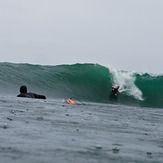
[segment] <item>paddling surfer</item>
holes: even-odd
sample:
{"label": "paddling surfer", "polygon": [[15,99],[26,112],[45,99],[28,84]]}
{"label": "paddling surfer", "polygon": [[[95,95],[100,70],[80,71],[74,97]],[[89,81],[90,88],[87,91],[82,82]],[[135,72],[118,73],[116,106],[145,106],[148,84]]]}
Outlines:
{"label": "paddling surfer", "polygon": [[34,93],[29,92],[28,94],[27,89],[27,87],[23,85],[23,86],[20,87],[20,94],[16,96],[18,97],[22,97],[31,98],[41,99],[45,99],[47,98],[43,95],[41,95]]}

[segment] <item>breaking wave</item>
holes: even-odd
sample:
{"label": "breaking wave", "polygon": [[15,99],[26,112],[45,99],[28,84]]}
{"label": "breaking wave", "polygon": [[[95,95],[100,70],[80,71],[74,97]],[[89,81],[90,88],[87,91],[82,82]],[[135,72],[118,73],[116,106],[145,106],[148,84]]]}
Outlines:
{"label": "breaking wave", "polygon": [[[50,98],[63,98],[65,99],[74,96],[84,101],[93,102],[109,103],[130,105],[133,106],[141,106],[157,108],[163,108],[163,75],[152,75],[147,73],[141,74],[133,72],[123,71],[117,70],[110,68],[97,64],[79,64],[67,65],[47,66],[26,64],[0,63],[0,84],[1,94],[11,94],[16,96],[19,92],[19,88],[21,85],[25,85],[28,87],[28,91],[33,92],[44,94]],[[117,98],[111,94],[111,90],[112,86],[120,86],[120,93]]]}

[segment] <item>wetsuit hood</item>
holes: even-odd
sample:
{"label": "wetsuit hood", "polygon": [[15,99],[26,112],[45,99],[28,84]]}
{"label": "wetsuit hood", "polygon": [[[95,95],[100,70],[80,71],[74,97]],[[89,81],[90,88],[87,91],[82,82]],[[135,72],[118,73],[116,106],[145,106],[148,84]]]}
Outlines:
{"label": "wetsuit hood", "polygon": [[27,87],[25,86],[21,86],[20,89],[20,93],[27,93]]}

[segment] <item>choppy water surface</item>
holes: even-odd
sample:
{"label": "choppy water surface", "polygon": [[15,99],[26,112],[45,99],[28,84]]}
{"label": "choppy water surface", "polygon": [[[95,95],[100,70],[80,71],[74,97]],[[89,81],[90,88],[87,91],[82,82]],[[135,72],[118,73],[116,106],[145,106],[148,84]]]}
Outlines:
{"label": "choppy water surface", "polygon": [[115,163],[120,162],[129,163],[133,162],[150,163],[163,163],[163,109],[144,108],[121,105],[93,103],[86,103],[86,105],[74,105],[64,104],[62,100],[47,99],[46,101],[5,96],[0,96],[0,158],[2,163],[23,163],[33,163],[37,162],[42,163],[60,162],[64,163],[71,162],[79,162],[96,163],[111,162]]}

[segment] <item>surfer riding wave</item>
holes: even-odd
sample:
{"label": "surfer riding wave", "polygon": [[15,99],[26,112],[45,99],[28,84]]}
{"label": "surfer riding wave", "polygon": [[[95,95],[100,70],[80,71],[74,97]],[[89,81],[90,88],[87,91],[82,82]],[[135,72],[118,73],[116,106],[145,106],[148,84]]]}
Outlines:
{"label": "surfer riding wave", "polygon": [[112,91],[113,95],[117,96],[119,93],[119,86],[117,87],[112,87]]}

